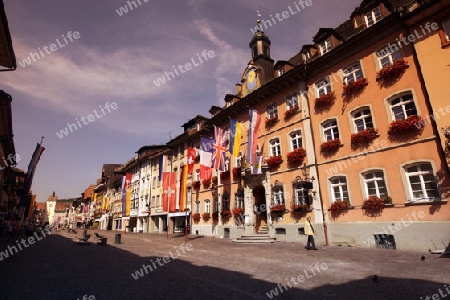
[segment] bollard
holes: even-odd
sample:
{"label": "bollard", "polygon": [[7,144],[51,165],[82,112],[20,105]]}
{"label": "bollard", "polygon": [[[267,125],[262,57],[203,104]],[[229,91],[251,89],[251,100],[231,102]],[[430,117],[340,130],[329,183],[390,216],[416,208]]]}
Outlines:
{"label": "bollard", "polygon": [[115,234],[115,244],[121,244],[121,234]]}

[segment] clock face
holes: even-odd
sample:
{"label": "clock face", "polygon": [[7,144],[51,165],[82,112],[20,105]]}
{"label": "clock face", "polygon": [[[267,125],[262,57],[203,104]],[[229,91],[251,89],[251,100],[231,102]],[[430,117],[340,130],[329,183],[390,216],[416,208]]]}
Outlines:
{"label": "clock face", "polygon": [[256,87],[256,70],[254,67],[247,72],[246,79],[247,90],[250,92],[251,91]]}

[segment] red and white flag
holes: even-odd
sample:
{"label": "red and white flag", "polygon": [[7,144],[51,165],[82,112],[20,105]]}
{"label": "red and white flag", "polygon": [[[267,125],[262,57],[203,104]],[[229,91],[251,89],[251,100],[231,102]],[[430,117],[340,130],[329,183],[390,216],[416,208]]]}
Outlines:
{"label": "red and white flag", "polygon": [[188,163],[187,161],[188,167],[188,174],[192,174],[193,173],[193,169],[197,153],[197,152],[196,148],[188,147]]}
{"label": "red and white flag", "polygon": [[167,212],[168,211],[175,211],[176,207],[176,173],[174,172],[164,172],[162,173],[163,189],[163,211]]}

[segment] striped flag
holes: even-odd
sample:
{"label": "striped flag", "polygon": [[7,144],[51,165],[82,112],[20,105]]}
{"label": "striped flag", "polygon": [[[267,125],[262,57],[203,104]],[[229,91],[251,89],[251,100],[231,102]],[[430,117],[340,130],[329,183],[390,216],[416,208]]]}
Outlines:
{"label": "striped flag", "polygon": [[214,129],[215,137],[214,142],[212,146],[213,147],[212,158],[212,167],[217,170],[222,171],[226,170],[225,169],[225,162],[226,142],[227,134],[225,130],[214,125]]}
{"label": "striped flag", "polygon": [[261,119],[261,117],[257,112],[257,111],[250,109],[249,112],[249,122],[248,139],[247,158],[247,162],[252,165],[255,161],[256,152],[257,144],[258,132]]}
{"label": "striped flag", "polygon": [[242,132],[242,124],[234,119],[230,119],[230,139],[229,152],[234,156],[239,156],[241,142]]}
{"label": "striped flag", "polygon": [[208,138],[204,137],[201,137],[200,148],[200,178],[203,180],[207,179],[205,180],[211,179],[212,175],[212,168],[211,170],[212,162],[212,149],[213,139]]}

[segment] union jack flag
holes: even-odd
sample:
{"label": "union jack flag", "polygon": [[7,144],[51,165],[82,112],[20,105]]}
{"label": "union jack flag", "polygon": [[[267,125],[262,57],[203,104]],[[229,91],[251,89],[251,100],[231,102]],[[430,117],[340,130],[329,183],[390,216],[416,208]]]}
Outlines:
{"label": "union jack flag", "polygon": [[214,125],[214,141],[212,147],[213,147],[212,160],[212,168],[213,168],[220,171],[224,171],[225,169],[225,153],[227,150],[227,140],[228,142],[227,135],[228,137],[227,131]]}

